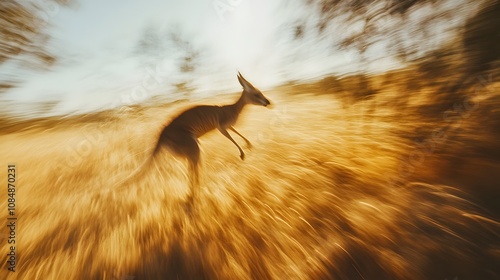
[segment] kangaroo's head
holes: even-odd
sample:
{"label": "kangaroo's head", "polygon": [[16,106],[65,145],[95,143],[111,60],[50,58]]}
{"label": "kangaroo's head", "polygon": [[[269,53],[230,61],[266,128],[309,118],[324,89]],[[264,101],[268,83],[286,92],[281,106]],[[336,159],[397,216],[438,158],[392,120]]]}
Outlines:
{"label": "kangaroo's head", "polygon": [[270,105],[270,101],[264,96],[260,90],[255,87],[249,82],[238,72],[238,75],[237,75],[239,82],[242,86],[243,87],[243,91],[242,95],[244,96],[246,103],[250,104],[259,105],[266,107],[266,106]]}

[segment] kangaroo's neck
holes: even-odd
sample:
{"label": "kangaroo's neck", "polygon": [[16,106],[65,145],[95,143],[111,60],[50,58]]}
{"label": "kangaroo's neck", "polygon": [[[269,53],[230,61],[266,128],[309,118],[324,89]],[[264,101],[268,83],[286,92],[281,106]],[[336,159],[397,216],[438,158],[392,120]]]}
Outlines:
{"label": "kangaroo's neck", "polygon": [[239,114],[242,110],[246,104],[246,102],[243,93],[242,94],[238,100],[233,104],[230,105],[230,106],[234,111],[238,116]]}

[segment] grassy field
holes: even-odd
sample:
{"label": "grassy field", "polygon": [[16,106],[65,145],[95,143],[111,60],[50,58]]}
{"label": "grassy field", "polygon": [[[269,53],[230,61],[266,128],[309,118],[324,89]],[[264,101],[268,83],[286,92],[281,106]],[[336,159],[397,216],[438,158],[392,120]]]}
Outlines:
{"label": "grassy field", "polygon": [[[16,273],[8,272],[7,255],[9,251],[7,226],[2,226],[0,248],[3,258],[0,279],[461,279],[498,279],[500,275],[499,177],[500,159],[498,140],[500,118],[498,84],[491,81],[481,87],[466,101],[457,101],[432,117],[424,113],[435,102],[435,89],[430,86],[412,90],[378,80],[378,93],[368,98],[353,97],[347,88],[339,90],[324,80],[310,85],[288,85],[263,93],[275,104],[274,109],[247,106],[236,128],[254,144],[242,162],[235,146],[217,132],[202,137],[201,194],[190,211],[185,207],[188,179],[185,162],[165,152],[151,167],[126,185],[119,182],[144,161],[164,125],[175,115],[192,104],[182,103],[101,113],[84,117],[6,127],[0,136],[1,180],[7,182],[7,164],[15,163],[17,167],[16,210]],[[4,186],[1,191],[0,220],[7,224],[7,190]],[[234,101],[235,95],[202,101],[209,104],[223,104]]]}

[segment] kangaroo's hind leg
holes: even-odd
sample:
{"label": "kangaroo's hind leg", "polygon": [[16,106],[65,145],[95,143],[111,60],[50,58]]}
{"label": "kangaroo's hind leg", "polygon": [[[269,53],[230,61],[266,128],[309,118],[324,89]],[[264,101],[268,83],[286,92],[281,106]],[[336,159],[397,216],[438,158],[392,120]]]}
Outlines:
{"label": "kangaroo's hind leg", "polygon": [[188,196],[191,201],[197,194],[199,186],[199,167],[200,151],[196,137],[190,133],[180,130],[166,130],[162,134],[160,138],[161,144],[165,144],[174,154],[180,157],[187,159],[188,165],[190,195]]}
{"label": "kangaroo's hind leg", "polygon": [[196,138],[192,138],[192,140],[185,143],[188,152],[186,156],[188,161],[189,170],[190,178],[190,187],[191,191],[190,198],[191,200],[197,197],[200,186],[199,185],[199,168],[200,150]]}

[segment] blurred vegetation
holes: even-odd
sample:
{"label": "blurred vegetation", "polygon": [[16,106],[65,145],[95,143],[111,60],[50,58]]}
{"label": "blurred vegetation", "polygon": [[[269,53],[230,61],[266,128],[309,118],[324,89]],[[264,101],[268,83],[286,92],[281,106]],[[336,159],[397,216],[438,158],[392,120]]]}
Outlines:
{"label": "blurred vegetation", "polygon": [[181,99],[185,98],[189,99],[196,88],[194,84],[196,73],[200,64],[200,55],[201,51],[194,46],[186,37],[182,30],[174,25],[170,26],[168,30],[163,30],[154,25],[150,25],[145,28],[140,39],[137,43],[134,53],[140,55],[144,60],[146,65],[153,66],[165,59],[169,59],[173,58],[173,62],[179,75],[176,75],[177,78],[171,77],[167,77],[176,89],[176,93],[181,94],[176,98]]}
{"label": "blurred vegetation", "polygon": [[181,93],[183,98],[190,99],[197,88],[194,84],[195,77],[196,75],[196,71],[200,63],[200,51],[195,48],[188,40],[183,37],[181,33],[177,30],[178,31],[171,31],[169,35],[171,41],[174,45],[176,50],[182,53],[178,59],[177,66],[182,76],[181,80],[174,84],[176,88],[177,92]]}
{"label": "blurred vegetation", "polygon": [[[344,109],[351,110],[360,115],[361,120],[380,118],[381,113],[396,118],[403,129],[398,134],[409,142],[410,151],[424,151],[424,168],[417,168],[408,176],[413,180],[454,185],[473,195],[478,203],[500,217],[499,194],[496,179],[496,171],[500,166],[500,150],[496,139],[500,139],[500,96],[498,92],[500,72],[499,62],[500,36],[500,1],[484,1],[477,10],[456,33],[455,38],[443,46],[424,55],[407,61],[407,67],[375,75],[360,73],[343,76],[331,76],[309,83],[291,83],[285,86],[289,91],[297,93],[331,94],[340,100]],[[310,4],[322,3],[323,24],[327,24],[332,17],[349,8],[353,18],[366,16],[367,11],[363,1],[309,1]],[[394,5],[395,11],[388,14],[405,17],[412,6],[421,5],[433,5],[435,1],[403,1],[404,6],[388,1]],[[422,22],[422,28],[432,28],[432,23]],[[403,157],[402,166],[408,165],[408,155]],[[368,44],[373,41],[365,38],[364,42]],[[364,124],[363,132],[369,133]],[[362,36],[374,36],[367,33]],[[374,3],[387,1],[371,1]]]}
{"label": "blurred vegetation", "polygon": [[[480,3],[478,12],[469,17],[466,23],[455,30],[456,38],[439,49],[418,56],[414,54],[421,54],[419,48],[427,44],[424,40],[421,45],[414,45],[405,46],[397,43],[405,40],[408,35],[417,37],[421,34],[426,34],[441,21],[451,18],[457,11],[456,7],[450,7],[439,13],[421,14],[417,25],[404,32],[399,32],[405,27],[405,22],[417,8],[438,6],[439,1],[425,0],[402,1],[382,0],[361,1],[355,0],[344,1],[332,0],[309,0],[305,2],[316,8],[320,16],[317,28],[322,33],[338,16],[347,15],[346,24],[356,25],[361,22],[363,27],[359,29],[359,33],[352,34],[340,41],[337,47],[341,49],[356,49],[362,54],[371,46],[382,40],[394,41],[394,45],[399,46],[392,51],[387,49],[388,55],[399,57],[410,65],[416,66],[415,72],[404,79],[408,85],[409,89],[416,89],[428,81],[438,86],[435,102],[425,110],[426,114],[438,114],[458,101],[467,98],[466,94],[477,84],[479,79],[498,68],[500,41],[500,1],[463,2],[464,10],[468,6],[472,7],[472,3]],[[355,100],[372,95],[375,91],[368,79],[362,74],[344,80],[341,89],[345,88],[348,82],[347,88],[355,91]],[[359,85],[353,86],[349,80],[357,79]],[[400,25],[389,24],[392,22],[400,23]],[[433,39],[427,36],[427,40]]]}
{"label": "blurred vegetation", "polygon": [[[126,184],[116,183],[140,166],[167,120],[194,104],[187,102],[130,110],[127,115],[113,111],[58,120],[28,130],[1,135],[0,150],[6,159],[15,159],[22,173],[23,241],[23,262],[16,279],[121,279],[126,276],[139,279],[477,279],[498,279],[500,209],[496,176],[500,166],[499,155],[492,153],[498,145],[488,122],[498,121],[499,110],[485,113],[488,108],[499,108],[498,92],[493,90],[498,83],[487,83],[473,98],[478,105],[468,113],[451,110],[450,118],[433,121],[418,112],[419,107],[433,102],[435,85],[425,81],[416,90],[408,91],[406,81],[417,70],[410,68],[377,76],[366,76],[377,93],[356,101],[349,91],[356,90],[359,77],[332,77],[309,84],[289,84],[265,93],[277,106],[272,110],[256,107],[247,109],[237,126],[255,145],[244,162],[239,159],[224,137],[212,132],[201,139],[203,155],[201,196],[189,212],[184,204],[188,180],[184,162],[165,151],[145,174]],[[227,103],[236,96],[215,96],[206,104]],[[441,137],[433,137],[434,129],[445,129]],[[342,85],[345,100],[336,95]]]}
{"label": "blurred vegetation", "polygon": [[[439,6],[445,1],[425,0],[370,0],[366,1],[354,0],[341,1],[339,0],[303,0],[306,4],[313,7],[318,13],[320,18],[317,22],[315,28],[320,32],[326,32],[334,20],[340,17],[343,19],[342,25],[351,26],[360,25],[361,27],[354,30],[358,30],[342,38],[338,46],[341,48],[353,48],[363,53],[368,47],[382,40],[391,40],[391,44],[393,49],[392,53],[406,60],[411,58],[418,50],[419,46],[414,45],[408,46],[404,45],[404,42],[409,36],[427,35],[429,30],[434,28],[437,24],[453,17],[457,12],[456,6],[444,7]],[[409,26],[412,14],[416,10],[425,7],[429,7],[432,9],[426,13],[420,13],[417,22],[411,21],[412,26]],[[439,12],[435,11],[440,7],[445,11]],[[470,1],[462,3],[468,4],[473,3]],[[392,49],[387,49],[388,53]],[[341,36],[345,34],[337,34]]]}
{"label": "blurred vegetation", "polygon": [[[52,65],[58,58],[45,47],[50,37],[45,31],[51,16],[57,12],[60,7],[70,4],[71,0],[22,1],[5,0],[0,2],[0,65],[10,60],[19,60],[29,67],[43,67]],[[0,93],[15,86],[15,81],[10,77],[0,77]]]}

